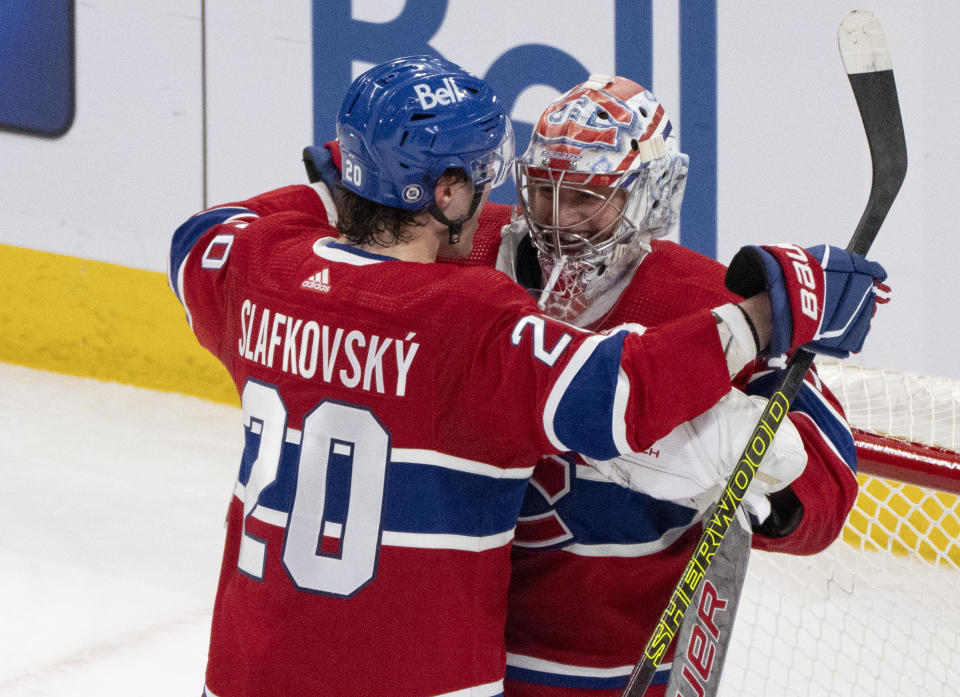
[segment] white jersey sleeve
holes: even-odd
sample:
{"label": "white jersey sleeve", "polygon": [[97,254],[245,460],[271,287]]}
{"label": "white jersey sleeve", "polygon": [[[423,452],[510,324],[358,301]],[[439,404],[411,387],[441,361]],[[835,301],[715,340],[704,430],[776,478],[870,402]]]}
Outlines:
{"label": "white jersey sleeve", "polygon": [[[736,465],[763,411],[766,400],[759,397],[751,397],[737,390],[732,390],[713,407],[693,420],[683,423],[644,452],[634,453],[603,461],[584,458],[603,475],[618,484],[658,498],[698,506],[702,502],[708,505],[716,498],[717,487],[722,486]],[[789,419],[785,418],[749,489],[745,504],[761,521],[770,513],[766,495],[786,487],[803,472],[807,457],[799,432]]]}

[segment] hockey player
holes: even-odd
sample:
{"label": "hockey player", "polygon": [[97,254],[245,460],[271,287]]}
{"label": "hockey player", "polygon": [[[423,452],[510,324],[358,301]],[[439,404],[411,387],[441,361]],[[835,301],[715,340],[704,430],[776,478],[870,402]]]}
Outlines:
{"label": "hockey player", "polygon": [[[444,60],[414,56],[377,66],[353,82],[336,123],[344,161],[338,211],[318,189],[291,187],[199,213],[176,230],[171,247],[170,282],[199,341],[225,363],[241,396],[246,443],[233,499],[212,626],[205,690],[207,695],[499,695],[504,688],[504,633],[510,545],[524,492],[538,455],[574,450],[602,460],[644,448],[724,397],[732,374],[771,340],[818,348],[818,319],[841,314],[862,334],[873,306],[854,307],[845,294],[831,294],[832,282],[813,255],[798,252],[815,288],[793,280],[792,260],[758,261],[743,273],[758,275],[769,289],[737,304],[723,304],[644,333],[621,329],[600,336],[544,316],[525,292],[495,270],[434,265],[438,253],[459,257],[469,252],[486,195],[503,180],[513,147],[509,121],[486,84]],[[772,312],[770,296],[799,300],[805,291],[817,294],[817,322],[785,307]],[[841,281],[860,282],[862,274],[849,272]],[[335,217],[340,236],[329,234]],[[696,384],[683,376],[694,369]]]}
{"label": "hockey player", "polygon": [[[697,427],[696,423],[656,449],[611,463],[594,463],[614,479],[643,493],[602,480],[573,455],[547,457],[537,466],[523,506],[514,544],[507,635],[508,662],[506,695],[516,697],[619,696],[699,537],[703,506],[718,497],[708,489],[726,478],[703,453],[712,449],[718,458],[738,458],[745,436]],[[702,308],[737,299],[724,288],[724,266],[680,246],[659,239],[676,226],[689,164],[663,107],[646,89],[621,77],[592,76],[547,107],[516,170],[523,215],[504,228],[498,266],[538,291],[540,306],[549,314],[594,331],[631,321],[651,328]],[[776,493],[751,497],[754,548],[798,554],[818,553],[837,537],[857,494],[855,450],[851,434],[836,399],[811,371],[789,415],[803,442],[807,464],[800,477]],[[742,372],[735,383],[749,394],[769,396],[784,364],[776,348]],[[671,665],[671,646],[647,695],[662,696]],[[735,257],[736,273],[746,254],[765,254],[754,249]],[[845,349],[827,347],[828,354],[846,355]]]}

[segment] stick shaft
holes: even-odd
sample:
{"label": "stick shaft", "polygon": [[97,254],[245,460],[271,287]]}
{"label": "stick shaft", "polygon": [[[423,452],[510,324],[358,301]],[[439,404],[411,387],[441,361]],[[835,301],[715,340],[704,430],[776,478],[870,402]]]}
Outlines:
{"label": "stick shaft", "polygon": [[684,615],[707,569],[710,565],[763,458],[769,448],[795,397],[813,360],[813,353],[798,349],[785,371],[778,388],[767,402],[764,411],[705,526],[694,553],[684,570],[656,627],[629,679],[622,697],[639,697],[645,692],[680,626]]}

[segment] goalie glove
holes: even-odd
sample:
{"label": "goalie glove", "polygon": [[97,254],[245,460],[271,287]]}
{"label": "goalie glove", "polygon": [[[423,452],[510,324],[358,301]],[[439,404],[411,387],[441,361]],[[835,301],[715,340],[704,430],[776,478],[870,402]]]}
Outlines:
{"label": "goalie glove", "polygon": [[[715,502],[727,479],[735,467],[766,405],[766,398],[749,396],[733,388],[709,410],[692,420],[682,424],[643,453],[634,453],[603,461],[583,458],[608,479],[622,486],[703,511]],[[767,495],[784,489],[803,472],[808,458],[799,433],[791,420],[785,419],[781,425],[773,442],[751,484],[743,504],[762,524],[771,510]]]}
{"label": "goalie glove", "polygon": [[877,303],[887,303],[889,288],[881,283],[888,276],[880,264],[837,247],[820,245],[805,250],[795,244],[782,244],[771,246],[748,246],[741,248],[730,263],[725,280],[727,288],[743,297],[750,297],[765,290],[769,291],[772,310],[772,336],[764,355],[777,356],[798,345],[813,352],[843,358],[862,349]]}

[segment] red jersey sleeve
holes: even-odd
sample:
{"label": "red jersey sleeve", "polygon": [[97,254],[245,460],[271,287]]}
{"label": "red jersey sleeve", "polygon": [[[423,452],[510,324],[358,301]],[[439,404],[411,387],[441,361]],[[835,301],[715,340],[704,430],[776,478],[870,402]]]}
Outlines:
{"label": "red jersey sleeve", "polygon": [[[760,549],[798,554],[813,554],[823,550],[838,537],[858,494],[858,483],[856,477],[856,452],[853,437],[841,406],[827,386],[822,383],[814,368],[809,372],[792,405],[789,417],[800,433],[807,455],[807,464],[802,475],[789,485],[797,500],[786,502],[787,511],[780,514],[799,522],[772,536],[761,534],[753,536],[753,547]],[[757,370],[747,377],[743,389],[749,393],[767,397],[778,383],[782,371],[766,368],[763,361],[757,361]],[[799,509],[790,511],[799,504]]]}

